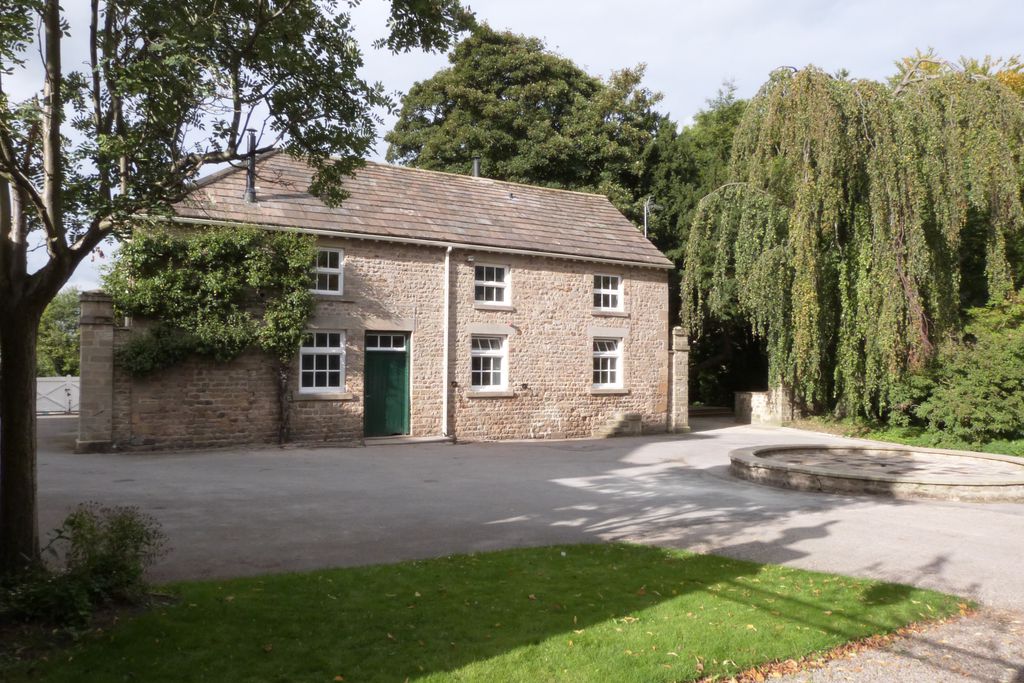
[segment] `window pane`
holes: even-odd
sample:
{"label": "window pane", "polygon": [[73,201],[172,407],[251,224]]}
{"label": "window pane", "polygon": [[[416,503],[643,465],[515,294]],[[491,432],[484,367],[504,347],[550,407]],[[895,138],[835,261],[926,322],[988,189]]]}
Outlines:
{"label": "window pane", "polygon": [[317,266],[322,268],[328,266],[329,260],[328,262],[329,255],[326,250],[319,250],[317,256]]}
{"label": "window pane", "polygon": [[335,372],[331,372],[329,375],[328,382],[329,386],[335,388],[340,387],[340,373]]}
{"label": "window pane", "polygon": [[303,355],[301,359],[301,366],[303,370],[308,370],[313,369],[314,357],[310,355]]}
{"label": "window pane", "polygon": [[480,281],[484,280],[485,270],[484,266],[475,266],[474,270],[474,274],[475,280]]}

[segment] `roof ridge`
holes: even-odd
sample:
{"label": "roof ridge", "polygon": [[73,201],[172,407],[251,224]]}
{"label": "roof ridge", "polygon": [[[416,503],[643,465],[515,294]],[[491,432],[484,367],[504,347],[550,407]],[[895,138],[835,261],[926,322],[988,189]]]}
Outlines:
{"label": "roof ridge", "polygon": [[[205,187],[211,183],[232,174],[246,169],[246,165],[236,166],[232,164],[233,160],[228,160],[226,168],[219,169],[206,176],[197,179],[189,189],[190,192]],[[264,161],[285,151],[280,148],[276,148],[258,155],[257,156],[257,163]]]}
{"label": "roof ridge", "polygon": [[486,181],[492,183],[545,191],[600,198],[612,203],[606,195],[600,193],[549,187],[492,178],[484,176],[473,176],[447,171],[432,169],[427,169],[385,162],[380,162],[366,159],[365,164],[391,169],[412,171],[424,173],[436,174],[463,179],[470,181]]}

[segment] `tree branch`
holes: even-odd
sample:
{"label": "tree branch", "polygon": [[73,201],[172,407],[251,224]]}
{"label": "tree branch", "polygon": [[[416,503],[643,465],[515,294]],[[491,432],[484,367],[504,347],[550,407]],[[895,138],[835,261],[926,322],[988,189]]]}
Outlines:
{"label": "tree branch", "polygon": [[66,260],[67,245],[65,241],[63,194],[64,171],[61,144],[61,125],[63,116],[62,83],[62,71],[60,45],[62,34],[59,0],[46,0],[43,12],[43,19],[45,38],[45,78],[43,100],[43,115],[42,160],[44,181],[43,194],[44,209],[48,219],[45,223],[48,251],[52,259]]}

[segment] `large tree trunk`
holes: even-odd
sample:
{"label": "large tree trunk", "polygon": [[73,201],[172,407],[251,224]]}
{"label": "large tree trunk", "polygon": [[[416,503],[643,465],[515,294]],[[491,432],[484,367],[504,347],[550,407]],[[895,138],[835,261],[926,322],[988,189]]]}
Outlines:
{"label": "large tree trunk", "polygon": [[36,492],[37,480],[36,451],[36,346],[40,314],[22,307],[10,307],[0,319],[0,575],[11,575],[40,560]]}

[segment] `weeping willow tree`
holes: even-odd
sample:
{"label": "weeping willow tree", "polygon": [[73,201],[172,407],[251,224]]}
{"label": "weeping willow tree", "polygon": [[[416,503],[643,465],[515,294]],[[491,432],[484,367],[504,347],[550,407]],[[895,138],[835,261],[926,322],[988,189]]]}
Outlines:
{"label": "weeping willow tree", "polygon": [[833,409],[842,414],[884,415],[905,372],[929,362],[937,343],[959,332],[964,293],[974,287],[987,301],[999,301],[1020,284],[1024,222],[1024,100],[998,80],[970,74],[950,65],[926,69],[918,65],[896,84],[833,77],[816,68],[776,71],[749,104],[735,136],[728,183],[702,199],[690,229],[683,280],[683,319],[697,332],[705,316],[746,320],[767,346],[772,386],[788,386],[803,403],[818,410]]}

